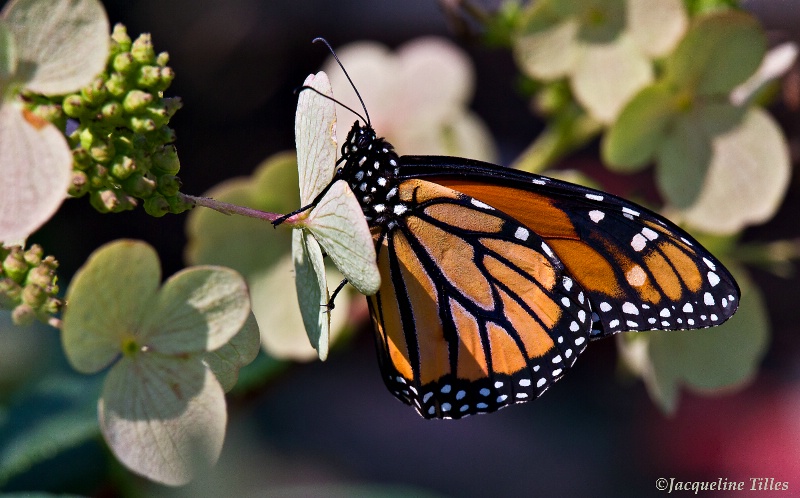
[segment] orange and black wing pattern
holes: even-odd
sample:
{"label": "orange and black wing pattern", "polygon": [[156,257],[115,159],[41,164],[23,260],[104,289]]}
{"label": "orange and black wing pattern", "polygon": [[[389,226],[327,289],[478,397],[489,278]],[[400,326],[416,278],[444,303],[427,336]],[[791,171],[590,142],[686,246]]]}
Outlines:
{"label": "orange and black wing pattern", "polygon": [[734,279],[721,263],[686,232],[668,220],[642,207],[608,193],[545,177],[471,160],[426,156],[402,156],[402,177],[422,178],[465,194],[504,212],[522,226],[540,236],[550,247],[569,275],[582,287],[592,305],[594,326],[590,337],[597,338],[625,331],[695,329],[719,325],[733,315],[738,306],[739,289]]}
{"label": "orange and black wing pattern", "polygon": [[456,418],[490,411],[538,397],[571,366],[590,340],[625,331],[670,330],[710,327],[724,322],[737,310],[740,294],[736,282],[722,264],[681,228],[657,214],[609,193],[469,159],[433,156],[397,156],[389,142],[377,137],[371,126],[355,123],[342,149],[343,166],[336,175],[347,180],[357,198],[375,238],[382,283],[378,293],[369,298],[382,374],[390,391],[426,418]]}
{"label": "orange and black wing pattern", "polygon": [[592,328],[592,309],[588,297],[570,275],[547,242],[528,227],[486,203],[436,183],[411,178],[399,183],[394,217],[390,229],[375,229],[382,282],[379,292],[369,298],[382,374],[389,389],[401,400],[413,406],[424,418],[458,418],[472,414],[489,412],[538,397],[570,367],[587,344]]}

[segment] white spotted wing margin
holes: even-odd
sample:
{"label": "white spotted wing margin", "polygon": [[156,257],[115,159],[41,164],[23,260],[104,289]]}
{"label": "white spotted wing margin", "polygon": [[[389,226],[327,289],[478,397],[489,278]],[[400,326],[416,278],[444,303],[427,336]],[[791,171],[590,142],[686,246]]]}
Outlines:
{"label": "white spotted wing margin", "polygon": [[[571,367],[588,342],[592,312],[588,298],[542,239],[500,211],[469,197],[429,182],[415,182],[436,195],[424,195],[408,204],[409,209],[379,236],[377,254],[383,282],[377,294],[369,298],[382,376],[391,393],[429,419],[456,419],[478,413],[487,413],[540,396]],[[475,219],[488,221],[483,227],[475,223]]]}
{"label": "white spotted wing margin", "polygon": [[[550,178],[474,160],[434,156],[401,156],[399,178],[423,178],[435,182],[442,179],[467,179],[471,182],[504,187],[513,192],[528,192],[546,198],[553,209],[568,217],[570,226],[576,235],[607,269],[606,278],[598,285],[588,285],[586,273],[597,273],[597,265],[586,262],[585,258],[573,258],[554,247],[574,279],[585,283],[584,288],[593,308],[595,325],[592,340],[627,331],[699,329],[722,324],[736,312],[740,297],[738,284],[723,264],[688,233],[666,218],[643,207],[612,194]],[[516,216],[528,208],[521,202],[517,210],[508,214]],[[532,223],[525,227],[535,232],[539,227]],[[534,213],[544,218],[549,213]]]}

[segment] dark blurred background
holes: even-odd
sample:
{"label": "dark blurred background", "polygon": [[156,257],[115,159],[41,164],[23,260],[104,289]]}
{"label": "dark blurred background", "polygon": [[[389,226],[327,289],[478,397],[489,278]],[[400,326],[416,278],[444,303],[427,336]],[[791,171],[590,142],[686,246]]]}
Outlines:
{"label": "dark blurred background", "polygon": [[[254,395],[231,401],[229,434],[220,464],[212,477],[177,491],[150,485],[146,494],[209,496],[237,493],[253,496],[323,496],[351,494],[343,484],[390,485],[447,496],[656,496],[655,479],[747,481],[762,477],[789,482],[789,490],[780,496],[800,495],[800,332],[797,318],[798,278],[784,279],[754,268],[751,274],[765,294],[774,336],[757,378],[741,390],[706,397],[683,393],[676,415],[667,418],[651,402],[641,382],[619,375],[614,341],[594,342],[569,375],[541,399],[487,416],[472,417],[456,422],[423,420],[385,390],[379,375],[371,334],[365,328],[347,347],[334,351],[326,362],[294,366]],[[491,129],[503,163],[509,164],[543,128],[516,89],[517,73],[508,50],[490,48],[455,34],[437,2],[428,0],[327,2],[320,0],[232,0],[221,2],[202,0],[104,1],[111,23],[124,22],[131,36],[150,31],[157,51],[168,51],[177,77],[167,94],[183,98],[184,107],[174,119],[184,192],[198,195],[224,179],[249,174],[265,157],[294,147],[293,124],[296,99],[292,92],[309,73],[316,72],[329,54],[311,39],[324,35],[335,47],[355,40],[378,40],[392,47],[422,35],[436,34],[450,38],[467,51],[476,66],[476,93],[472,107]],[[68,202],[35,240],[57,250],[64,283],[98,245],[120,237],[143,239],[159,250],[167,276],[182,267],[185,215],[150,219],[142,211],[100,216],[82,200]],[[765,241],[800,238],[797,214],[800,202],[799,182],[793,178],[786,202],[772,222],[747,230],[744,239]],[[773,108],[796,152],[799,120],[796,110],[780,102]],[[593,174],[600,171],[595,145],[564,162],[566,167],[579,167]],[[618,179],[606,174],[600,179],[606,189],[623,195],[633,182],[649,182],[647,175]],[[777,28],[800,25],[785,20],[799,11],[789,2]],[[777,30],[770,35],[777,41],[791,38],[791,33]],[[86,491],[104,495],[103,487]]]}

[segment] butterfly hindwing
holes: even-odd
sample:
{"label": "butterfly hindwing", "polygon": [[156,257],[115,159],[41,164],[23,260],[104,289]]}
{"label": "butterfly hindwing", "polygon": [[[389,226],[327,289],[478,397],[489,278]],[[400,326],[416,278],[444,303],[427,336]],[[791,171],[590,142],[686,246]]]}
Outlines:
{"label": "butterfly hindwing", "polygon": [[369,299],[384,380],[397,397],[416,408],[425,418],[459,418],[469,414],[492,411],[512,403],[526,401],[540,395],[569,368],[586,345],[592,327],[590,302],[579,284],[570,278],[560,260],[542,238],[496,208],[446,187],[422,180],[407,180],[399,183],[399,211],[404,213],[389,230],[378,231],[378,263],[382,277],[381,289]]}
{"label": "butterfly hindwing", "polygon": [[583,288],[591,301],[596,321],[592,339],[624,331],[702,328],[720,324],[733,315],[738,305],[739,291],[736,282],[720,262],[683,230],[659,215],[611,194],[553,179],[476,161],[430,156],[402,156],[401,161],[401,177],[423,178],[469,195],[505,212],[523,226],[541,236],[564,264],[568,272]]}

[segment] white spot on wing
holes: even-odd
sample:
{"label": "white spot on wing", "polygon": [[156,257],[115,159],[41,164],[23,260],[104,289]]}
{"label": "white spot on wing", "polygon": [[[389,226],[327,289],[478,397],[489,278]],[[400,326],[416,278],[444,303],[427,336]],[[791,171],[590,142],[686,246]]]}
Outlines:
{"label": "white spot on wing", "polygon": [[593,210],[589,212],[589,216],[592,221],[596,223],[598,223],[603,219],[605,215],[602,211],[598,210]]}
{"label": "white spot on wing", "polygon": [[470,200],[473,205],[480,208],[490,210],[492,210],[495,209],[479,200],[472,198]]}
{"label": "white spot on wing", "polygon": [[638,252],[644,249],[646,245],[646,241],[645,237],[638,233],[631,239],[631,245],[634,250]]}

